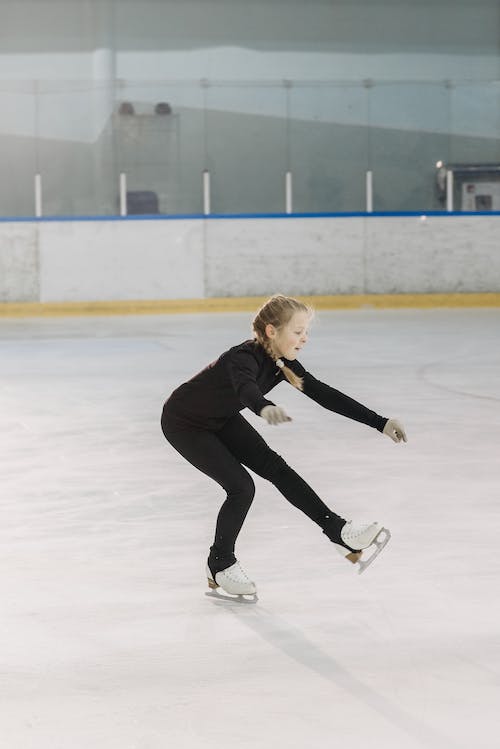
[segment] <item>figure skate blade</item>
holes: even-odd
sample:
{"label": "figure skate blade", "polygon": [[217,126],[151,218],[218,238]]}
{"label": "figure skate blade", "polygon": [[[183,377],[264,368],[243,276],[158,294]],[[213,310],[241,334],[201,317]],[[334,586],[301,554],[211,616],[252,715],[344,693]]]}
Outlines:
{"label": "figure skate blade", "polygon": [[389,530],[385,528],[381,528],[381,529],[373,541],[371,546],[375,547],[370,556],[365,560],[360,560],[356,563],[358,566],[358,574],[362,574],[366,569],[376,558],[380,554],[391,538],[391,534]]}
{"label": "figure skate blade", "polygon": [[221,593],[216,590],[210,590],[204,594],[210,598],[214,599],[219,602],[227,603],[231,605],[245,605],[257,603],[258,599],[257,594],[241,595],[232,595],[225,593]]}

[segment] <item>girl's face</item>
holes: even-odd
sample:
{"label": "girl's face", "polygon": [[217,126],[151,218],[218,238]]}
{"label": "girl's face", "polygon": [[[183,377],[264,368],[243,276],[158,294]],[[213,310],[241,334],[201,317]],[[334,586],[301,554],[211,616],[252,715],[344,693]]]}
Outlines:
{"label": "girl's face", "polygon": [[277,356],[292,360],[296,359],[298,354],[307,341],[308,337],[308,330],[311,317],[309,313],[300,311],[294,313],[290,321],[278,329],[269,323],[266,327],[266,334],[271,341],[272,349]]}

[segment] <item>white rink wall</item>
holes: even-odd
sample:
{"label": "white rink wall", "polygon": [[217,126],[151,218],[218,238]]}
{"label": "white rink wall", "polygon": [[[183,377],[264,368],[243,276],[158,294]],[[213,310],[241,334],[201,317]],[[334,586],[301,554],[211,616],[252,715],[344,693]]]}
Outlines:
{"label": "white rink wall", "polygon": [[0,302],[57,302],[192,299],[265,295],[281,290],[287,293],[310,295],[487,292],[500,292],[500,216],[371,216],[298,218],[152,219],[0,222]]}

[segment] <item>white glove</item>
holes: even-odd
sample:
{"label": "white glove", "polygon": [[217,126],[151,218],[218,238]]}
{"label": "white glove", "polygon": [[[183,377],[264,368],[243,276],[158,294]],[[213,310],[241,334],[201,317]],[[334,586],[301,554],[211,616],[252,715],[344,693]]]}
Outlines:
{"label": "white glove", "polygon": [[277,425],[284,422],[293,420],[288,416],[283,408],[278,406],[272,405],[268,405],[263,408],[260,413],[260,416],[266,420],[268,424],[273,425]]}
{"label": "white glove", "polygon": [[394,442],[398,443],[402,441],[407,442],[406,434],[404,428],[400,422],[396,419],[390,418],[387,422],[384,428],[383,433],[391,438]]}

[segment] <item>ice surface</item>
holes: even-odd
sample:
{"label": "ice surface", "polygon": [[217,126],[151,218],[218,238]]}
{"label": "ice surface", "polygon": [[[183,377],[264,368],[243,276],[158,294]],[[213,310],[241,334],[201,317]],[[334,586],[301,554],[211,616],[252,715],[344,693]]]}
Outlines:
{"label": "ice surface", "polygon": [[236,607],[205,597],[204,564],[222,494],[219,487],[182,460],[165,441],[159,427],[160,407],[169,392],[229,346],[249,337],[250,314],[0,320],[1,485],[0,602],[0,745],[6,749],[308,749],[312,747],[475,749],[494,746],[498,736],[500,696],[500,562],[496,547],[500,530],[500,310],[366,311],[319,312],[301,361],[313,374],[385,415],[402,419],[410,442],[396,445],[375,431],[324,410],[283,382],[270,397],[288,410],[294,422],[272,428],[250,413],[247,418],[339,514],[364,521],[379,520],[393,532],[389,546],[364,575],[340,558],[316,526],[285,501],[273,486],[257,478],[257,495],[237,546],[240,562],[258,584],[259,604]]}

